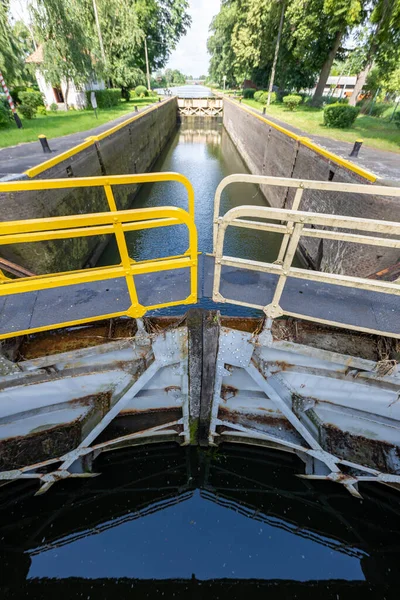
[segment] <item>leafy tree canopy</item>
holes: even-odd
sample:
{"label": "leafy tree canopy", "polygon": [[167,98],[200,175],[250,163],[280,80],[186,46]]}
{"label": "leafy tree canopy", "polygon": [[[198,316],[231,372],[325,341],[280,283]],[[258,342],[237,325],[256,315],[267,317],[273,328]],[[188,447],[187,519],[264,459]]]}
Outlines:
{"label": "leafy tree canopy", "polygon": [[4,77],[6,82],[9,87],[20,82],[24,77],[24,56],[23,47],[19,38],[14,35],[13,28],[11,24],[9,10],[10,5],[9,0],[0,0],[0,70]]}
{"label": "leafy tree canopy", "polygon": [[[78,84],[87,81],[93,73],[92,57],[89,51],[90,42],[81,17],[81,8],[79,0],[41,0],[37,0],[33,10],[34,23],[39,40],[43,47],[43,63],[39,65],[46,79],[53,85],[59,85],[62,80],[68,82],[73,81]],[[68,105],[68,86],[67,88],[65,101]]]}

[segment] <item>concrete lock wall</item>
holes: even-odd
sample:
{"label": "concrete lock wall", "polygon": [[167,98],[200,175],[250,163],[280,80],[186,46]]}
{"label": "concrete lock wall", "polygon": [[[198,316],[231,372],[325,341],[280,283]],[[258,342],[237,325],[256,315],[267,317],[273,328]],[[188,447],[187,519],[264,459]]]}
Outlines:
{"label": "concrete lock wall", "polygon": [[[270,125],[267,121],[245,110],[241,106],[230,101],[224,101],[224,125],[252,174],[325,181],[370,184],[371,182],[348,168],[307,147],[299,141],[296,135],[284,132],[281,128]],[[303,256],[312,267],[319,270],[351,275],[367,276],[396,263],[400,258],[398,250],[373,246],[361,245],[335,241],[302,238],[300,243]],[[374,196],[371,183],[371,195],[365,195],[336,192],[323,192],[309,189],[304,192],[300,209],[309,211],[382,220],[400,221],[400,204],[397,198]],[[291,208],[295,193],[293,189],[264,186],[260,186],[265,198],[273,208]]]}
{"label": "concrete lock wall", "polygon": [[[34,179],[51,179],[71,177],[89,177],[105,175],[131,174],[147,172],[161,152],[176,126],[177,112],[176,98],[172,98],[154,107],[134,120],[128,119],[126,123],[116,127],[101,135],[97,141],[73,149],[55,158],[61,158],[54,165],[44,169],[32,169],[41,171],[34,175]],[[8,221],[100,212],[109,210],[103,188],[78,188],[74,190],[47,190],[31,192],[4,193],[0,194],[0,220]],[[37,274],[65,271],[77,269],[94,260],[95,256],[104,244],[106,238],[97,236],[62,240],[2,246],[1,255],[5,258],[23,266]],[[130,186],[113,187],[118,209],[125,209],[131,206],[133,198],[139,186]],[[21,175],[21,180],[29,177]]]}

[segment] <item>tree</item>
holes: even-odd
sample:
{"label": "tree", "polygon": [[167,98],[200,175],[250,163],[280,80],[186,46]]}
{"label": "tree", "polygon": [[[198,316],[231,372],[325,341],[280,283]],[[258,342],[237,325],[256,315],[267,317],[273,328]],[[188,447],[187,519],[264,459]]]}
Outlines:
{"label": "tree", "polygon": [[20,52],[25,57],[29,56],[37,47],[31,30],[23,21],[19,20],[15,22],[15,23],[12,29],[13,38],[17,44]]}
{"label": "tree", "polygon": [[139,52],[143,52],[143,65],[144,63],[144,38],[145,34],[140,27],[134,3],[123,0],[96,0],[99,23],[104,51],[104,60],[95,21],[94,9],[92,0],[84,0],[84,10],[87,35],[94,41],[91,52],[95,55],[95,64],[97,75],[103,77],[113,85],[121,88],[123,96],[129,97],[129,89],[142,84],[146,85],[146,80],[142,67],[142,63],[138,64],[137,57]]}
{"label": "tree", "polygon": [[182,85],[186,83],[186,78],[184,74],[179,71],[180,70],[175,69],[174,71],[173,69],[173,83],[178,85]]}
{"label": "tree", "polygon": [[33,10],[34,24],[43,48],[43,62],[40,67],[46,80],[56,86],[62,81],[66,82],[65,103],[68,109],[68,99],[69,85],[72,80],[78,85],[87,81],[93,73],[92,59],[89,51],[90,43],[82,23],[80,6],[78,0],[37,0]]}
{"label": "tree", "polygon": [[321,69],[315,92],[311,103],[317,107],[323,94],[333,63],[338,52],[344,36],[353,27],[359,24],[365,17],[365,12],[363,8],[363,0],[325,0],[323,6],[323,15],[328,17],[326,24],[326,34],[327,41],[325,55],[325,59]]}
{"label": "tree", "polygon": [[84,19],[89,36],[93,41],[91,51],[96,56],[96,71],[113,85],[121,87],[124,95],[128,95],[128,90],[140,84],[146,84],[145,73],[146,69],[145,54],[145,38],[147,43],[150,70],[155,70],[164,66],[171,51],[190,24],[190,18],[187,12],[188,4],[187,0],[96,0],[100,29],[104,47],[105,65],[101,51],[93,7],[93,0],[82,0]]}
{"label": "tree", "polygon": [[24,75],[24,69],[23,54],[20,47],[19,40],[15,38],[9,17],[9,0],[0,0],[0,71],[3,75],[6,82],[9,87],[21,81]]}
{"label": "tree", "polygon": [[375,0],[372,6],[372,10],[370,20],[372,26],[366,46],[367,49],[363,66],[358,75],[356,84],[348,104],[355,106],[359,95],[375,62],[385,73],[393,72],[397,67],[400,56],[400,0]]}
{"label": "tree", "polygon": [[[325,0],[288,0],[276,68],[276,81],[280,89],[297,90],[313,86],[317,75],[326,59],[326,46],[330,44],[330,38],[327,39],[328,17],[323,11]],[[232,39],[232,46],[234,53],[235,74],[237,79],[250,78],[263,87],[267,85],[273,68],[277,35],[282,15],[282,3],[276,0],[235,0],[236,16]]]}
{"label": "tree", "polygon": [[[186,34],[191,24],[191,18],[188,12],[189,5],[188,0],[131,0],[137,15],[138,25],[147,37],[148,52],[150,67],[153,70],[161,69],[165,66],[172,50],[174,50],[181,37]],[[144,50],[142,46],[136,53],[136,65],[144,71],[145,66]]]}
{"label": "tree", "polygon": [[236,58],[232,43],[232,36],[238,13],[238,5],[237,0],[223,0],[220,11],[213,19],[210,26],[211,35],[208,40],[207,45],[208,51],[211,56],[209,71],[212,81],[222,86],[223,77],[226,76],[226,81],[229,87],[236,84],[235,66]]}
{"label": "tree", "polygon": [[383,85],[385,89],[389,94],[396,95],[400,95],[400,67],[385,76],[383,80]]}

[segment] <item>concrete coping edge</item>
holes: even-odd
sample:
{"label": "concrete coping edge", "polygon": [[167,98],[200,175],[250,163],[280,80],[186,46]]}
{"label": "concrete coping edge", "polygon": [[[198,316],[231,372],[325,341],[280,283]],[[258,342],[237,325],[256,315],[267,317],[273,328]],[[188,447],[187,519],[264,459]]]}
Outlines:
{"label": "concrete coping edge", "polygon": [[97,142],[113,134],[124,127],[159,108],[175,98],[169,98],[156,103],[151,106],[109,129],[104,132],[97,135],[88,137],[85,141],[54,157],[43,162],[38,165],[27,170],[23,173],[29,178],[32,178],[41,173],[93,145]]}

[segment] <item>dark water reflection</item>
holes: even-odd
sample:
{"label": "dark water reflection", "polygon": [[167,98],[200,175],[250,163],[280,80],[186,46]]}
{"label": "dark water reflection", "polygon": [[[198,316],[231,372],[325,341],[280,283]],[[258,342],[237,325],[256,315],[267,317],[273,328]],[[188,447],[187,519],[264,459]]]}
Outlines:
{"label": "dark water reflection", "polygon": [[[154,167],[152,171],[175,171],[183,174],[191,181],[195,192],[195,213],[199,239],[199,251],[212,252],[212,231],[214,196],[218,185],[223,178],[233,173],[248,173],[246,166],[225,129],[219,119],[185,118]],[[131,257],[136,260],[144,260],[164,256],[181,254],[186,251],[188,244],[186,228],[176,226],[167,228],[130,233],[126,236]],[[247,229],[229,228],[226,237],[225,253],[243,258],[273,261],[277,256],[281,236]],[[149,207],[173,205],[187,209],[186,189],[180,184],[172,183],[145,184],[134,200],[133,207]],[[266,206],[266,202],[257,185],[235,184],[228,187],[223,195],[220,214],[224,214],[231,208],[245,204]],[[115,243],[111,243],[102,257],[101,264],[114,264],[120,261]]]}
{"label": "dark water reflection", "polygon": [[334,483],[310,482],[294,477],[299,467],[290,456],[268,451],[227,446],[217,452],[168,445],[160,445],[115,452],[99,459],[96,466],[103,473],[99,478],[59,483],[45,496],[34,498],[32,483],[15,486],[4,487],[0,498],[0,545],[1,589],[4,598],[112,598],[146,598],[153,597],[182,598],[326,598],[392,598],[397,589],[400,548],[400,508],[398,497],[385,488],[363,487],[364,500],[360,502]]}

